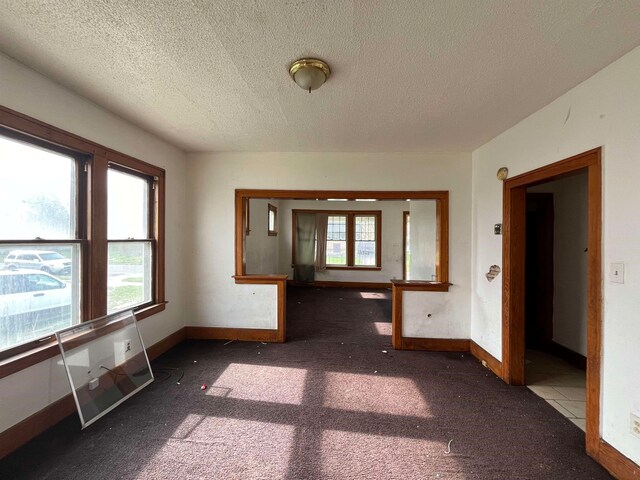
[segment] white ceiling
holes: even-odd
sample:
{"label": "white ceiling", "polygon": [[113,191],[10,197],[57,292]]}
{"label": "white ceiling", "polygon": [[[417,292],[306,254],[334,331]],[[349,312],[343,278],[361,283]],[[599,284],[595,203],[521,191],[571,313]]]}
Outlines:
{"label": "white ceiling", "polygon": [[[243,0],[210,1],[160,0],[113,1],[61,0],[37,1],[0,0],[0,50],[121,116],[188,151],[468,151],[478,147],[640,44],[640,1],[636,0],[478,0],[388,1],[358,0],[309,1]],[[301,56],[316,56],[328,61],[334,73],[325,86],[309,95],[288,78],[288,65]]]}

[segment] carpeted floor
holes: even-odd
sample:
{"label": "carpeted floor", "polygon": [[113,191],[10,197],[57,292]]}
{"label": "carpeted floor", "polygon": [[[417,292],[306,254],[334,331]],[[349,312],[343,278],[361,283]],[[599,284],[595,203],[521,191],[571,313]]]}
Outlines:
{"label": "carpeted floor", "polygon": [[[390,291],[292,288],[288,293],[288,342],[282,345],[215,341],[188,341],[154,361],[154,367],[179,367],[185,370],[181,385],[176,385],[176,376],[157,371],[157,381],[82,433],[74,415],[0,462],[1,479],[384,479],[603,479],[612,478],[584,453],[584,433],[527,388],[508,387],[469,355],[392,351],[390,343]],[[210,388],[199,390],[204,382]]]}

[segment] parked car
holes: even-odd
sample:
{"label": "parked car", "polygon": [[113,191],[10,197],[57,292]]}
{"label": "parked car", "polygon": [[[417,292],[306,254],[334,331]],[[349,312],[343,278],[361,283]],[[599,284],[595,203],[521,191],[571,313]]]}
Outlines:
{"label": "parked car", "polygon": [[73,320],[71,301],[71,287],[52,275],[38,271],[17,269],[0,271],[0,350],[37,338],[72,324]]}
{"label": "parked car", "polygon": [[65,257],[59,253],[54,251],[32,250],[14,250],[9,253],[4,262],[6,268],[14,270],[18,268],[31,269],[40,270],[47,273],[53,273],[58,275],[63,274],[69,274],[71,271],[71,260]]}

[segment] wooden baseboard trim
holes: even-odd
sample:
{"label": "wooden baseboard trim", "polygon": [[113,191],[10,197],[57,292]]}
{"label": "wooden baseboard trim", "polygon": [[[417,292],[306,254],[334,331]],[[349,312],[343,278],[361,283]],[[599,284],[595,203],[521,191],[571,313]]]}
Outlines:
{"label": "wooden baseboard trim", "polygon": [[586,370],[587,362],[587,358],[583,355],[572,350],[558,343],[551,341],[546,345],[545,350],[554,355],[562,359],[573,366],[582,370]]}
{"label": "wooden baseboard trim", "polygon": [[198,327],[190,326],[185,328],[187,329],[186,338],[191,339],[224,340],[251,341],[257,341],[277,343],[284,341],[279,339],[278,330],[274,329],[255,329],[235,328],[213,327]]}
{"label": "wooden baseboard trim", "polygon": [[496,375],[502,379],[502,366],[501,362],[494,357],[484,349],[471,339],[470,344],[470,350],[471,354],[481,362],[484,366],[488,368]]}
{"label": "wooden baseboard trim", "polygon": [[[76,407],[72,394],[68,395],[54,402],[6,430],[0,433],[0,460],[48,429],[76,412]],[[154,359],[186,339],[186,329],[184,327],[175,332],[156,343],[146,349],[150,360]]]}
{"label": "wooden baseboard trim", "polygon": [[0,434],[0,459],[5,457],[43,432],[56,424],[75,412],[76,408],[74,400],[71,394],[70,394],[58,400],[6,430]]}
{"label": "wooden baseboard trim", "polygon": [[602,439],[600,439],[598,451],[594,458],[599,463],[617,479],[626,480],[635,480],[640,479],[640,466],[625,456]]}
{"label": "wooden baseboard trim", "polygon": [[303,283],[295,282],[290,280],[286,283],[290,286],[312,287],[325,288],[343,288],[366,289],[389,289],[393,285],[389,282],[355,282],[333,281],[316,281],[312,283]]}
{"label": "wooden baseboard trim", "polygon": [[465,339],[452,339],[430,338],[424,338],[402,337],[400,350],[414,350],[440,352],[469,352],[470,349],[469,340]]}
{"label": "wooden baseboard trim", "polygon": [[187,338],[186,331],[187,331],[185,326],[156,343],[147,348],[146,350],[150,361],[153,360],[169,350],[179,344]]}

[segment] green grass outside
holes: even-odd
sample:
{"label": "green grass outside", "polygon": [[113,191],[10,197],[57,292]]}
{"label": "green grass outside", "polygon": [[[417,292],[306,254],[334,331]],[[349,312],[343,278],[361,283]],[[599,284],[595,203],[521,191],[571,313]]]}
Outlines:
{"label": "green grass outside", "polygon": [[127,277],[121,280],[123,281],[121,282],[138,283],[142,283],[143,281],[143,277]]}
{"label": "green grass outside", "polygon": [[142,303],[144,299],[143,285],[125,285],[121,286],[108,288],[108,311],[113,312],[125,309],[126,307],[136,305]]}

